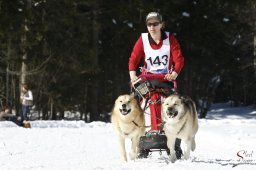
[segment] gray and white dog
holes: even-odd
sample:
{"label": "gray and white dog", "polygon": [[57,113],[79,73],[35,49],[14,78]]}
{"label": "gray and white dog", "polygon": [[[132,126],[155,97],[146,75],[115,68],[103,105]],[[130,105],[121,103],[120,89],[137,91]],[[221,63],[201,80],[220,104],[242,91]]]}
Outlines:
{"label": "gray and white dog", "polygon": [[164,126],[164,130],[167,137],[167,145],[170,150],[170,160],[173,164],[176,160],[176,156],[174,146],[175,148],[175,139],[178,138],[182,139],[182,143],[181,146],[183,152],[184,158],[184,159],[188,159],[190,155],[190,151],[194,151],[196,147],[195,138],[195,136],[198,130],[198,118],[196,109],[195,104],[189,97],[185,97],[178,95],[172,95],[168,97],[167,97],[162,105],[162,117],[164,122],[165,122]]}

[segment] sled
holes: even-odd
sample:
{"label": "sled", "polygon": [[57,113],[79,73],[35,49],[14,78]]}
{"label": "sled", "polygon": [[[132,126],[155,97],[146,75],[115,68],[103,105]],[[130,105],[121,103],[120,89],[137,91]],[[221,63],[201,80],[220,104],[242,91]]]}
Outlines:
{"label": "sled", "polygon": [[[135,98],[140,102],[142,110],[143,110],[144,114],[154,114],[154,115],[162,113],[151,113],[153,112],[157,112],[157,109],[151,109],[150,113],[145,113],[150,104],[152,105],[151,107],[157,106],[154,104],[161,104],[161,98],[165,98],[172,94],[177,93],[177,85],[175,81],[169,82],[164,81],[164,74],[145,74],[140,76],[139,76],[137,81],[132,84],[132,90],[135,94]],[[167,138],[163,131],[163,122],[158,124],[157,125],[157,129],[153,130],[146,131],[145,135],[140,138],[138,149],[138,158],[147,158],[150,153],[157,151],[161,154],[164,150],[169,156],[170,152],[167,146]],[[177,160],[181,158],[182,152],[180,148],[180,144],[181,140],[176,138],[175,147]],[[155,117],[152,119],[159,119],[159,117]],[[157,120],[157,122],[161,122],[163,120]],[[144,99],[144,104],[141,103]]]}

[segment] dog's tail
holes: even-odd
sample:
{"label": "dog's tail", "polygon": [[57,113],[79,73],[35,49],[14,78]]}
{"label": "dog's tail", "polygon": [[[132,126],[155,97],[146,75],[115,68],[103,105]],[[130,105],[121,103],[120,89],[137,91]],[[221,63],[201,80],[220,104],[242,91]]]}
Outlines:
{"label": "dog's tail", "polygon": [[195,138],[196,137],[193,137],[191,143],[191,151],[194,151],[196,147]]}

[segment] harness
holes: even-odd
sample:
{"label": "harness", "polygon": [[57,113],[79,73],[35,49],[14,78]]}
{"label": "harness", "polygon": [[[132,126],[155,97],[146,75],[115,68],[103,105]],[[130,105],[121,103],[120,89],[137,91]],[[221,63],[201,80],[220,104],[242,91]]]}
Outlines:
{"label": "harness", "polygon": [[[135,94],[135,98],[137,98],[140,102],[143,98],[145,102],[144,106],[142,106],[143,113],[146,114],[150,115],[150,113],[147,113],[146,110],[149,106],[149,104],[154,105],[159,103],[160,101],[161,103],[161,97],[167,98],[166,97],[172,94],[177,93],[177,86],[176,81],[170,82],[161,82],[155,79],[150,80],[142,79],[144,78],[139,78],[138,80],[133,83],[131,87],[132,87],[131,92],[132,90]],[[161,131],[165,122],[163,122],[158,124],[157,123],[157,127],[161,127],[160,129]],[[148,128],[152,126],[141,126],[139,125],[135,122],[133,122],[136,126]],[[152,100],[151,98],[154,94],[158,94],[158,96],[156,99]],[[163,120],[157,117],[155,118],[159,120]]]}

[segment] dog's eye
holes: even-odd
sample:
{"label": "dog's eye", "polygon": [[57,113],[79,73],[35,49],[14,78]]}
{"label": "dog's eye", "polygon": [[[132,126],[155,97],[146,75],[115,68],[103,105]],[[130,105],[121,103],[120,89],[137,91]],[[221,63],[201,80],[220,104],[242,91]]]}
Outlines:
{"label": "dog's eye", "polygon": [[122,100],[120,100],[120,103],[122,103]]}
{"label": "dog's eye", "polygon": [[175,103],[172,105],[176,106],[179,104]]}

